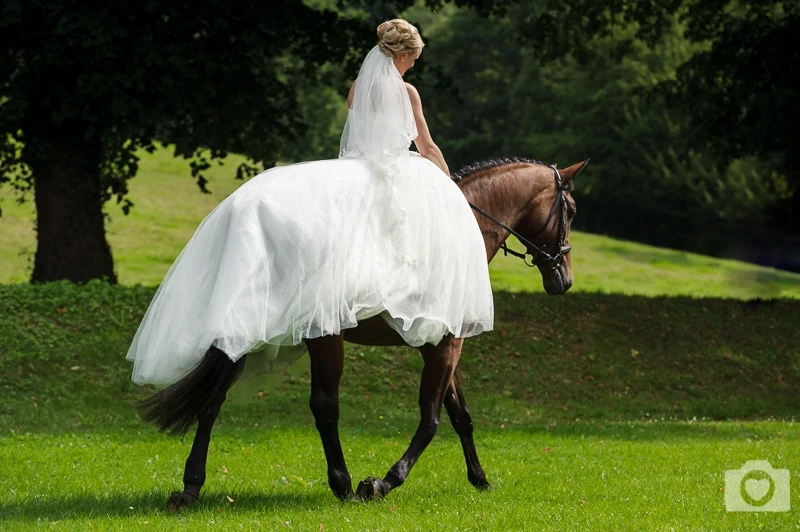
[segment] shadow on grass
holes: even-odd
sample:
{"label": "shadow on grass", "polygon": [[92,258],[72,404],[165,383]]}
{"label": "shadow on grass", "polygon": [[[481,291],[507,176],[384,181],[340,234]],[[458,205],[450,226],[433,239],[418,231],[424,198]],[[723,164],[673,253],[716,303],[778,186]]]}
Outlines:
{"label": "shadow on grass", "polygon": [[[508,424],[504,428],[476,419],[474,425],[476,438],[489,437],[494,438],[513,433],[521,433],[536,437],[549,435],[557,437],[657,441],[676,439],[709,440],[800,438],[800,424],[791,418],[724,420],[707,419],[685,420],[678,419],[597,420],[566,421],[558,418]],[[194,436],[194,428],[184,437],[166,436],[146,427],[143,431],[119,433],[118,428],[110,429],[106,427],[66,433],[59,430],[34,432],[10,437],[0,436],[0,446],[31,438],[35,440],[67,437],[74,438],[101,438],[109,442],[167,444],[180,446],[180,453],[188,453]],[[321,446],[316,428],[280,418],[267,427],[250,427],[233,424],[222,424],[215,428],[216,440],[227,439],[252,441],[262,444],[274,438],[279,439],[288,435]],[[343,438],[357,438],[377,442],[388,440],[407,443],[419,418],[388,415],[379,424],[374,422],[360,423],[355,419],[340,423],[339,429]],[[435,437],[438,440],[458,444],[459,440],[449,420],[444,415]]]}
{"label": "shadow on grass", "polygon": [[[168,516],[190,515],[202,512],[213,512],[243,510],[285,509],[295,511],[299,508],[317,507],[322,503],[333,503],[337,500],[331,495],[324,497],[313,494],[294,494],[243,492],[231,492],[224,494],[214,491],[202,494],[197,504],[178,513],[172,512],[165,507],[169,493],[163,493],[137,494],[111,493],[106,496],[98,496],[90,494],[51,498],[37,497],[36,499],[9,504],[0,504],[0,513],[4,520],[27,521],[57,521],[80,518]],[[234,502],[230,503],[225,496],[230,497]]]}

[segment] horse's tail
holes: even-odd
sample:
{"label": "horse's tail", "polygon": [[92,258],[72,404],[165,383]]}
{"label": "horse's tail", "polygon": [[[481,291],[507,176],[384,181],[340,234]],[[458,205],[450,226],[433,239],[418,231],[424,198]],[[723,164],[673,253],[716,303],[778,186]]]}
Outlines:
{"label": "horse's tail", "polygon": [[244,365],[244,356],[234,363],[223,351],[211,346],[198,365],[190,373],[170,386],[137,404],[137,408],[144,420],[155,425],[160,431],[175,435],[184,435],[197,420],[201,413],[212,408],[219,399],[220,395],[224,396],[237,379]]}

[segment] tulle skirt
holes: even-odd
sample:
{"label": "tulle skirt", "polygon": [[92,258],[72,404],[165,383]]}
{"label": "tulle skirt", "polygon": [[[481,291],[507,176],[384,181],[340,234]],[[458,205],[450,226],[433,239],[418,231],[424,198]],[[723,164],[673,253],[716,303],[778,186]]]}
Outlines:
{"label": "tulle skirt", "polygon": [[134,362],[133,379],[136,383],[171,384],[194,368],[211,345],[218,347],[234,361],[247,354],[247,366],[251,374],[282,371],[305,353],[304,339],[337,334],[378,313],[411,346],[438,343],[446,333],[465,338],[493,328],[493,306],[485,246],[476,221],[460,189],[431,162],[411,152],[399,162],[400,173],[392,178],[380,177],[366,159],[348,158],[303,163],[269,169],[242,185],[207,216],[165,276],[140,325],[126,358]]}

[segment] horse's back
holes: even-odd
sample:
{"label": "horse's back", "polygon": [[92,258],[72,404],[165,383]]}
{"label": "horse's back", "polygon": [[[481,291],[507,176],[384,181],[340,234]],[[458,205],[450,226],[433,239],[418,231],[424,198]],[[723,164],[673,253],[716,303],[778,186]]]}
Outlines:
{"label": "horse's back", "polygon": [[[378,174],[368,160],[349,158],[304,163],[269,169],[241,186],[206,218],[167,274],[142,323],[127,357],[135,361],[134,378],[137,382],[171,383],[193,367],[211,344],[235,360],[248,353],[272,351],[268,346],[298,346],[305,339],[338,334],[380,314],[387,316],[394,331],[412,346],[436,342],[446,333],[470,335],[492,327],[492,303],[483,240],[464,197],[448,177],[427,160],[410,154],[400,174],[393,176]],[[369,325],[346,339],[374,344],[386,332]]]}

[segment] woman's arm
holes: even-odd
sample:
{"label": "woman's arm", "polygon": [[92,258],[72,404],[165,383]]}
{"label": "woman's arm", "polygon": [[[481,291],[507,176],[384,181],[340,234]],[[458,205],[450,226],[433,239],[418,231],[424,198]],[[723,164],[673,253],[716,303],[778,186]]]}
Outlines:
{"label": "woman's arm", "polygon": [[417,137],[414,141],[418,151],[423,157],[427,158],[437,165],[445,174],[450,175],[448,167],[441,151],[432,138],[423,113],[421,101],[418,91],[410,84],[406,83],[410,99],[418,133]]}

